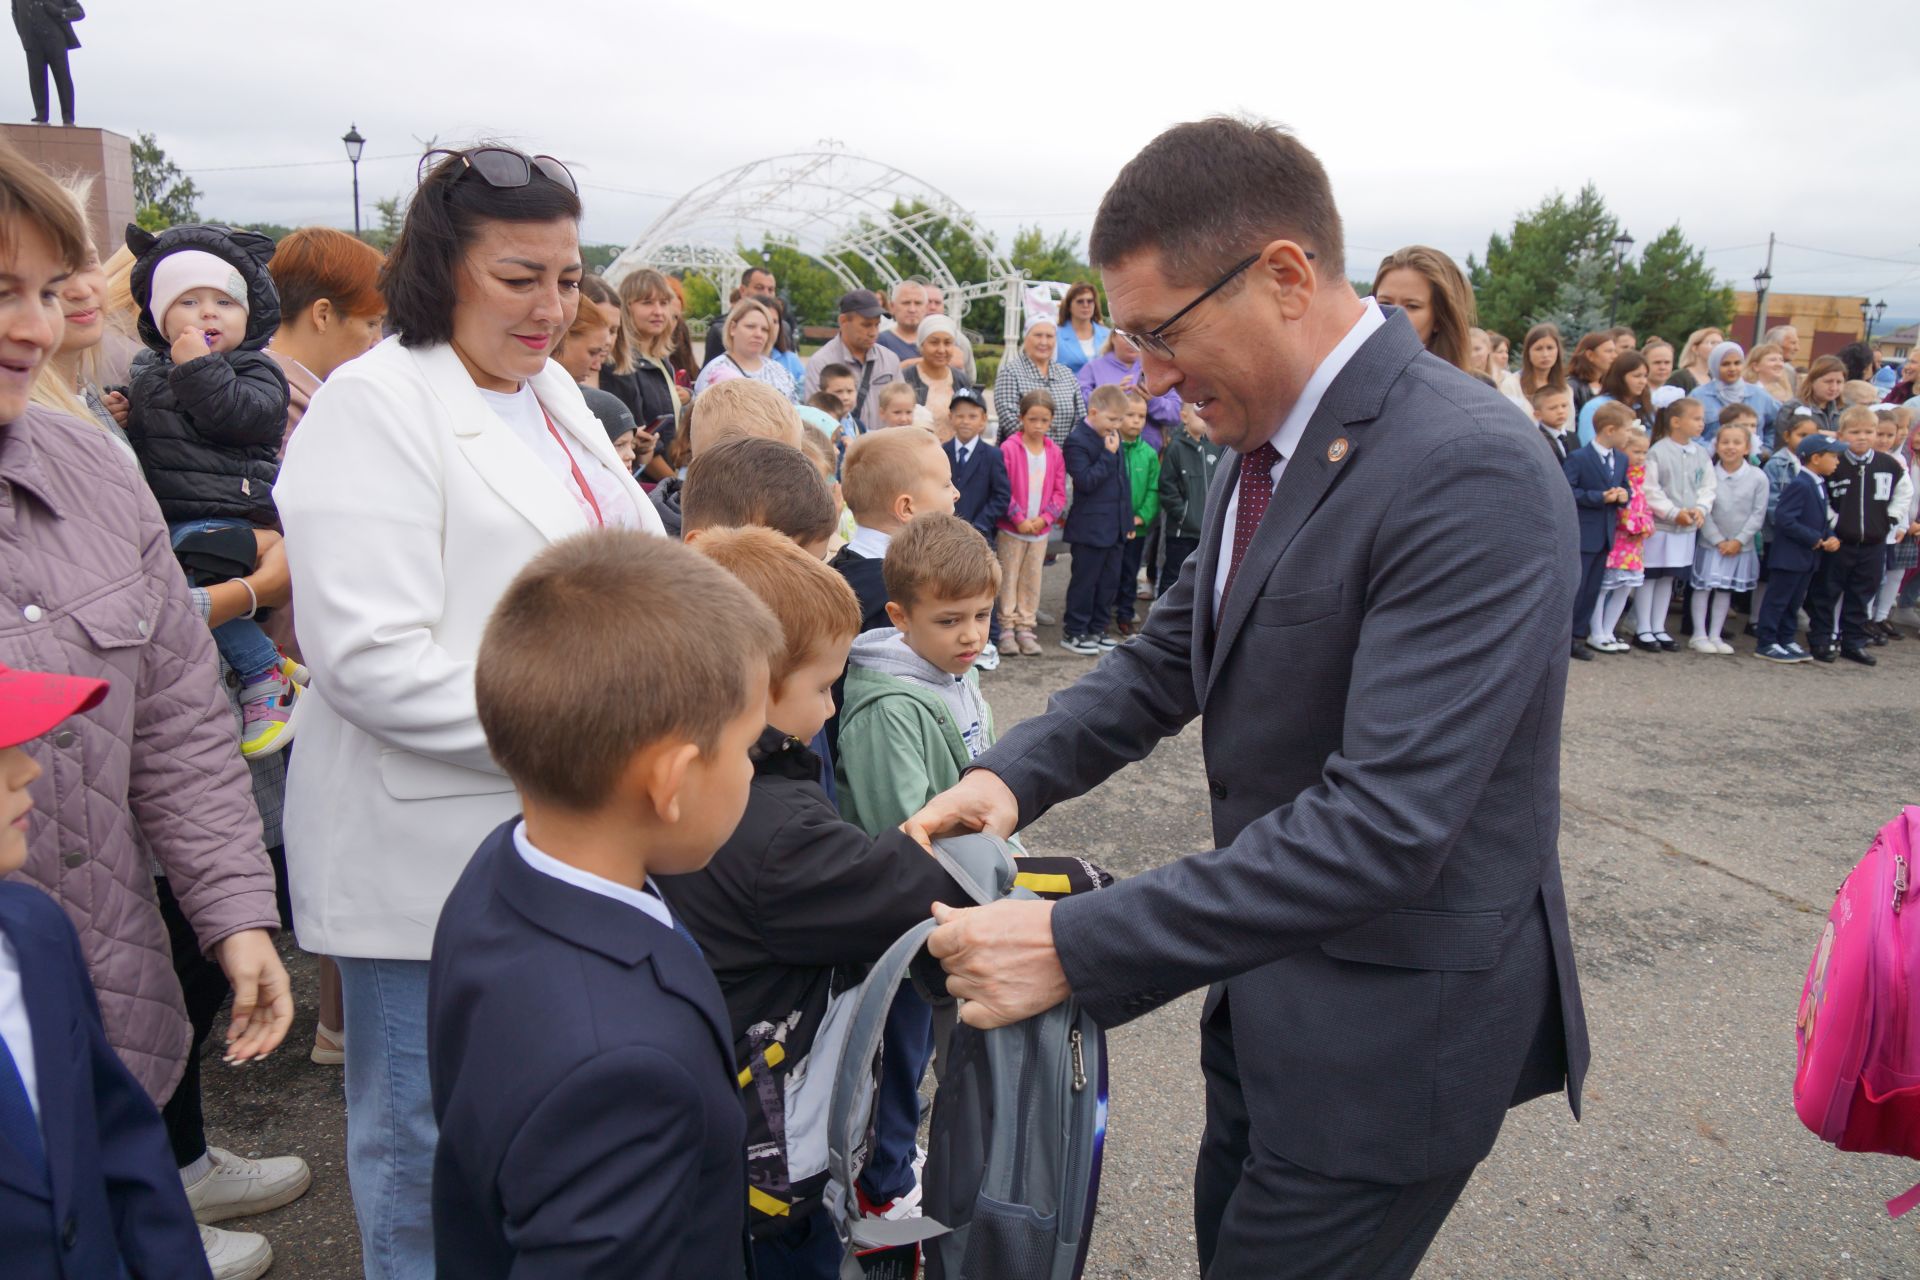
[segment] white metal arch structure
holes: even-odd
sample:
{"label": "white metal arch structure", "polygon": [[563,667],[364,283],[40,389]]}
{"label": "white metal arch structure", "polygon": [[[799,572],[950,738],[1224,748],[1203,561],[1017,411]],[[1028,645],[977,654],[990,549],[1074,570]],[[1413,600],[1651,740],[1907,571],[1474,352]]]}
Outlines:
{"label": "white metal arch structure", "polygon": [[[706,277],[724,299],[748,264],[739,247],[771,237],[827,267],[848,291],[865,285],[841,260],[857,259],[889,288],[902,278],[888,254],[903,259],[946,293],[949,315],[958,320],[974,300],[995,296],[1005,300],[1006,341],[1016,338],[1022,297],[1019,275],[964,208],[938,189],[906,172],[822,143],[822,150],[764,158],[719,174],[677,199],[604,272],[612,284],[641,267]],[[940,219],[964,233],[988,264],[988,280],[961,281],[921,231]],[[895,203],[926,207],[902,219],[892,216]]]}

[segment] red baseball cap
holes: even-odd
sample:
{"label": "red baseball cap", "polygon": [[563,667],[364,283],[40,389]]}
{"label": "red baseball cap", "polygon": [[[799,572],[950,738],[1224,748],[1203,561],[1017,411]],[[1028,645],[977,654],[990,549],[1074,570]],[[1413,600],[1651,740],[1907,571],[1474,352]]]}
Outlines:
{"label": "red baseball cap", "polygon": [[105,680],[59,674],[39,673],[16,670],[0,665],[0,747],[15,746],[49,731],[69,717],[97,706],[104,698],[109,686]]}

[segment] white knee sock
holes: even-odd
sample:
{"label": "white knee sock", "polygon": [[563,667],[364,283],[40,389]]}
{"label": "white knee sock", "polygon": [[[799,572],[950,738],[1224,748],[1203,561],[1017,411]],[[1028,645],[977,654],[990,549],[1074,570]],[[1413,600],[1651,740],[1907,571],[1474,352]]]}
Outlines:
{"label": "white knee sock", "polygon": [[1695,639],[1708,638],[1707,609],[1711,593],[1707,591],[1695,589],[1690,598],[1690,611]]}
{"label": "white knee sock", "polygon": [[1636,593],[1634,588],[1622,586],[1613,588],[1603,596],[1604,615],[1602,629],[1603,638],[1612,638],[1630,599]]}
{"label": "white knee sock", "polygon": [[1656,582],[1649,580],[1633,590],[1632,595],[1635,614],[1636,634],[1643,637],[1651,636],[1655,630],[1653,619],[1652,601]]}
{"label": "white knee sock", "polygon": [[1589,623],[1589,629],[1587,637],[1589,642],[1606,642],[1613,638],[1605,627],[1608,593],[1603,590],[1596,599]]}
{"label": "white knee sock", "polygon": [[1667,620],[1676,581],[1674,577],[1661,577],[1652,583],[1653,590],[1652,611],[1653,633],[1662,637],[1668,637]]}
{"label": "white knee sock", "polygon": [[1723,629],[1731,606],[1732,592],[1724,590],[1714,590],[1712,594],[1708,623],[1708,637],[1716,642],[1721,642]]}
{"label": "white knee sock", "polygon": [[1869,617],[1876,622],[1884,622],[1889,616],[1895,601],[1900,583],[1906,571],[1902,568],[1886,572],[1872,602]]}

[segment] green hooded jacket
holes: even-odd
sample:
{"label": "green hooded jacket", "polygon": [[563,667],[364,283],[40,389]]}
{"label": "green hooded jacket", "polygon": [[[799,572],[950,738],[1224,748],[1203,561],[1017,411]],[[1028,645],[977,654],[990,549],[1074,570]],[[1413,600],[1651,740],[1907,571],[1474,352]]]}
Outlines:
{"label": "green hooded jacket", "polygon": [[994,741],[991,710],[979,693],[977,673],[971,671],[958,683],[908,649],[898,631],[876,630],[857,639],[848,667],[835,761],[842,818],[875,835],[898,826],[938,794],[956,784],[973,759],[952,705],[936,681],[949,682],[962,705],[977,707],[984,749]]}

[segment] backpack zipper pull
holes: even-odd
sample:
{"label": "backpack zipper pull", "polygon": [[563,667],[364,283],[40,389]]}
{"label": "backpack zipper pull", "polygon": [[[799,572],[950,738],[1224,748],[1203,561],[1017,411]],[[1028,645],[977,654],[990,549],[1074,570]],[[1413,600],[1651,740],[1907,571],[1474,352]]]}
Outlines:
{"label": "backpack zipper pull", "polygon": [[1909,873],[1907,861],[1903,856],[1896,855],[1893,892],[1891,907],[1893,913],[1897,915],[1900,911],[1909,886]]}
{"label": "backpack zipper pull", "polygon": [[1077,1093],[1083,1090],[1086,1084],[1083,1055],[1082,1033],[1077,1029],[1069,1031],[1072,1073],[1072,1090]]}

